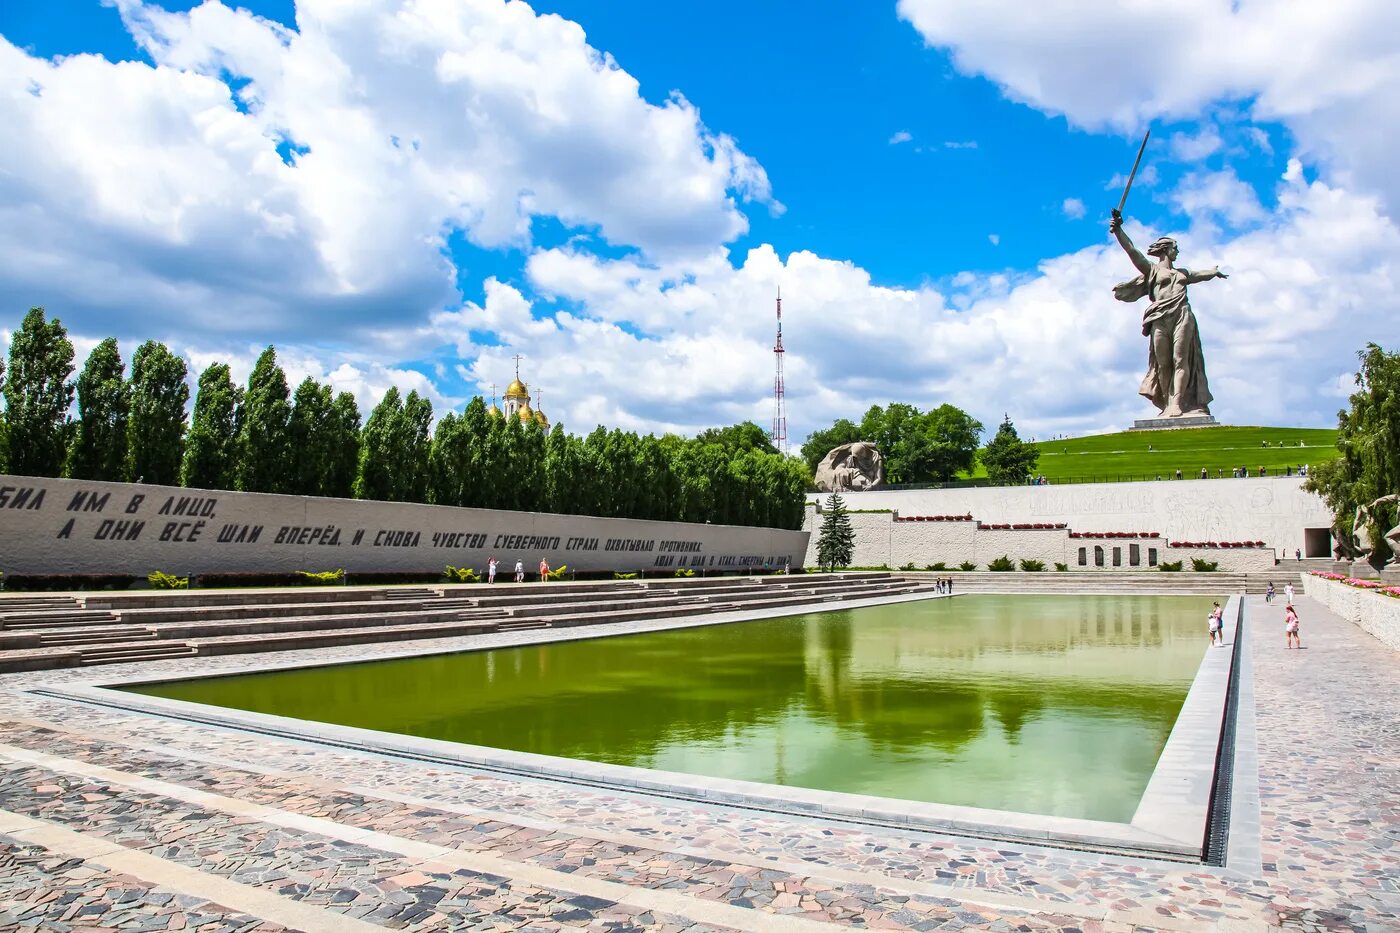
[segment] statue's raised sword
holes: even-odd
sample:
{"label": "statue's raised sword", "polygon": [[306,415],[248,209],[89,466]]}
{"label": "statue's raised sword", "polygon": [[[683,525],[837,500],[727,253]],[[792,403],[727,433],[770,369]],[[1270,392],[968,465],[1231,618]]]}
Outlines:
{"label": "statue's raised sword", "polygon": [[1150,135],[1150,127],[1145,134],[1126,184],[1125,188],[1117,208],[1112,213],[1115,218],[1121,218],[1122,211],[1129,193]]}

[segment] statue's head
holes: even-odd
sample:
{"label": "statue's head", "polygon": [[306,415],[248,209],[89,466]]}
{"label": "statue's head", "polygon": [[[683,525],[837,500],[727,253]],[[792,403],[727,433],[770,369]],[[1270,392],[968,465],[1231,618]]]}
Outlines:
{"label": "statue's head", "polygon": [[1155,257],[1165,257],[1175,261],[1178,254],[1178,249],[1176,241],[1172,238],[1163,236],[1159,238],[1150,245],[1146,251],[1147,255]]}

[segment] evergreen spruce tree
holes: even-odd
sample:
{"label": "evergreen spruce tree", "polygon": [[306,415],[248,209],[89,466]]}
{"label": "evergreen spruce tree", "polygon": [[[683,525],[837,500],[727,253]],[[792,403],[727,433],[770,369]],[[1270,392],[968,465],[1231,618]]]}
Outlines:
{"label": "evergreen spruce tree", "polygon": [[233,489],[236,483],[238,458],[238,422],[243,390],[233,384],[229,365],[222,363],[215,363],[206,368],[199,378],[193,416],[186,440],[186,445],[181,468],[181,485],[188,487],[207,489]]}
{"label": "evergreen spruce tree", "polygon": [[291,409],[286,378],[276,359],[275,348],[270,345],[260,356],[251,374],[242,409],[239,439],[238,489],[245,491],[276,493],[284,492],[290,484],[290,450],[289,427]]}
{"label": "evergreen spruce tree", "polygon": [[188,399],[187,368],[183,359],[171,353],[162,343],[147,340],[132,356],[130,413],[128,423],[128,476],[131,480],[162,485],[179,484],[184,449]]}
{"label": "evergreen spruce tree", "polygon": [[402,401],[397,387],[391,387],[380,402],[372,411],[363,429],[359,453],[359,465],[354,491],[356,498],[384,501],[396,501],[398,489],[395,473],[398,465],[397,448],[400,439],[396,436],[402,420]]}
{"label": "evergreen spruce tree", "polygon": [[130,388],[126,380],[117,340],[108,337],[93,349],[76,381],[78,416],[69,450],[66,476],[78,479],[102,481],[121,481],[126,478],[128,417],[130,408]]}
{"label": "evergreen spruce tree", "polygon": [[69,424],[67,414],[73,398],[74,386],[72,380],[74,350],[59,319],[46,320],[44,310],[36,307],[31,309],[11,339],[7,380],[3,388],[7,409],[8,443],[8,469],[15,474],[48,477],[60,476],[66,458]]}
{"label": "evergreen spruce tree", "polygon": [[354,396],[348,392],[341,392],[334,399],[330,416],[331,429],[325,473],[322,482],[322,495],[344,498],[353,498],[359,463],[361,428],[361,416]]}
{"label": "evergreen spruce tree", "polygon": [[832,493],[827,502],[817,544],[817,558],[819,566],[826,570],[849,566],[853,558],[855,537],[844,502],[838,494]]}
{"label": "evergreen spruce tree", "polygon": [[1018,484],[1026,482],[1038,462],[1040,449],[1022,441],[1007,415],[994,437],[979,454],[991,481],[998,484]]}

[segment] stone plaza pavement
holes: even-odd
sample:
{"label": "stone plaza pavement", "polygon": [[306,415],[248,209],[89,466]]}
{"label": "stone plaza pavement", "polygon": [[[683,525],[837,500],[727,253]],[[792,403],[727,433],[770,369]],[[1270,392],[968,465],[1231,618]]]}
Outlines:
{"label": "stone plaza pavement", "polygon": [[[122,668],[0,676],[0,931],[80,930],[321,931],[399,930],[800,931],[851,927],[874,930],[1400,930],[1400,655],[1302,597],[1304,651],[1284,650],[1281,603],[1247,602],[1257,702],[1262,873],[1255,878],[1230,870],[824,822],[433,766],[83,705],[21,693],[36,685],[111,681]],[[230,670],[250,663],[245,658],[179,659],[142,665],[142,673]],[[371,657],[374,648],[324,649],[317,657]],[[291,653],[262,661],[304,660],[306,653]]]}

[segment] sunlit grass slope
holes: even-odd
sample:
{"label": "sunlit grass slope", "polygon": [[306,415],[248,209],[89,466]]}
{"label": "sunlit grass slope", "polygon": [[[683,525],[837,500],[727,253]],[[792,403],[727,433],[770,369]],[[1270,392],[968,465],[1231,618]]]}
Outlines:
{"label": "sunlit grass slope", "polygon": [[[1335,429],[1228,427],[1160,431],[1124,432],[1036,443],[1042,454],[1036,472],[1050,479],[1117,480],[1171,478],[1179,468],[1187,478],[1199,478],[1203,466],[1213,478],[1221,470],[1227,478],[1235,467],[1246,466],[1254,476],[1262,465],[1270,475],[1282,474],[1287,467],[1318,463],[1338,457]],[[979,463],[977,476],[986,475]]]}

